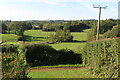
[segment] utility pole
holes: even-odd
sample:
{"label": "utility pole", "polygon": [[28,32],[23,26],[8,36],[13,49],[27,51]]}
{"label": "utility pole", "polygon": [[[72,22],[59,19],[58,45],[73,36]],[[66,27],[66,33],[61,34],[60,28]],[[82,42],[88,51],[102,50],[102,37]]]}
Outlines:
{"label": "utility pole", "polygon": [[106,9],[108,7],[106,6],[107,7],[102,7],[99,5],[97,6],[93,5],[93,8],[98,8],[99,10],[99,15],[98,22],[97,31],[96,40],[99,40],[99,34],[100,22],[101,13],[101,9]]}

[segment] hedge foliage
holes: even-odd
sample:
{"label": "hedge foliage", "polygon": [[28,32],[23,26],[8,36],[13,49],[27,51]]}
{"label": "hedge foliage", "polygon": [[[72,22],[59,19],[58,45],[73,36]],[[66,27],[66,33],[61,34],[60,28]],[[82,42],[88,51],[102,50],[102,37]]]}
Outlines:
{"label": "hedge foliage", "polygon": [[26,44],[27,52],[26,51],[26,56],[27,62],[28,62],[30,66],[38,66],[49,65],[64,64],[77,64],[82,63],[81,55],[79,54],[75,54],[73,51],[65,49],[58,51],[54,49],[50,46],[46,44],[40,44],[42,43],[37,44],[33,43],[34,44]]}
{"label": "hedge foliage", "polygon": [[27,76],[28,71],[27,73],[26,70],[27,69],[28,69],[27,65],[28,66],[26,62],[25,52],[26,52],[25,48],[21,46],[20,48],[20,46],[10,45],[2,45],[2,74],[3,72],[2,79],[4,80],[9,79],[13,80],[11,79],[14,78],[17,80],[22,79],[28,79]]}
{"label": "hedge foliage", "polygon": [[117,39],[106,40],[102,41],[90,42],[84,47],[83,60],[86,65],[90,67],[89,68],[91,72],[92,73],[99,77],[100,78],[117,78],[118,76],[118,55],[120,55],[120,51],[119,47],[120,43],[120,38],[115,38]]}

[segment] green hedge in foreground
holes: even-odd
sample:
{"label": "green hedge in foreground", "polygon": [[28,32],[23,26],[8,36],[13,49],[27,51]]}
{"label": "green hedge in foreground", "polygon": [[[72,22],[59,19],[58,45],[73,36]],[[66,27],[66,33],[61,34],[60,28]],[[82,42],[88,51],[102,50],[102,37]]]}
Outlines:
{"label": "green hedge in foreground", "polygon": [[28,66],[26,60],[25,52],[26,52],[25,48],[23,47],[12,45],[2,45],[2,72],[3,76],[2,74],[2,80],[13,80],[12,78],[16,78],[14,80],[20,80],[21,79],[22,80],[24,78],[26,80],[28,79],[27,76],[28,71],[27,73]]}
{"label": "green hedge in foreground", "polygon": [[103,41],[89,42],[86,46],[85,48],[84,46],[83,57],[84,62],[88,67],[89,65],[89,68],[91,72],[92,73],[99,77],[100,78],[117,78],[118,76],[118,55],[120,55],[120,51],[119,46],[120,42],[120,38],[116,38],[118,39],[105,40]]}

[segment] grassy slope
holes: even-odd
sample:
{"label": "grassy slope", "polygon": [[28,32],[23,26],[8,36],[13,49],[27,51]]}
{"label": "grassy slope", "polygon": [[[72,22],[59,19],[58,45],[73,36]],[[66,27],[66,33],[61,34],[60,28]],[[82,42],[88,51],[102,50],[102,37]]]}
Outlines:
{"label": "grassy slope", "polygon": [[54,71],[47,71],[35,72],[31,72],[27,75],[32,76],[32,78],[94,78],[94,76],[93,75],[88,73],[88,69],[82,69],[80,70],[68,70]]}

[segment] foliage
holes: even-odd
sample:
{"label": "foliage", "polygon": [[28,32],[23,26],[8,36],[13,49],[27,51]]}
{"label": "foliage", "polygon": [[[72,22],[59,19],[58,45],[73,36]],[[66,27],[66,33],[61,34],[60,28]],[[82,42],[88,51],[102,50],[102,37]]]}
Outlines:
{"label": "foliage", "polygon": [[102,34],[108,31],[109,29],[110,31],[115,24],[116,26],[116,21],[111,19],[107,20],[101,20],[100,23],[100,33]]}
{"label": "foliage", "polygon": [[79,32],[83,30],[83,29],[87,29],[91,27],[89,26],[88,25],[83,23],[84,22],[78,21],[67,21],[60,23],[50,22],[44,23],[43,27],[42,28],[43,31],[53,31],[62,30],[60,29],[65,30],[70,30],[70,32]]}
{"label": "foliage", "polygon": [[20,46],[22,47],[19,46],[11,45],[2,45],[3,48],[2,53],[2,67],[3,77],[2,75],[3,79],[4,80],[5,79],[6,80],[6,78],[11,78],[22,79],[20,78],[24,79],[23,78],[27,79],[27,76],[28,72],[26,72],[28,68],[27,66],[28,66],[26,62],[26,58],[25,55],[26,49],[25,51],[24,47]]}
{"label": "foliage", "polygon": [[51,64],[54,59],[54,56],[56,51],[52,48],[46,44],[26,44],[27,51],[26,54],[26,58],[28,63],[32,66],[36,66],[41,65],[50,64],[51,61]]}
{"label": "foliage", "polygon": [[2,32],[3,34],[6,33],[7,27],[4,22],[3,24],[2,22]]}
{"label": "foliage", "polygon": [[105,33],[104,34],[105,37],[108,38],[116,37],[120,37],[120,25],[118,25],[114,26],[111,30],[109,30]]}
{"label": "foliage", "polygon": [[4,22],[2,31],[9,34],[16,34],[22,36],[23,36],[23,34],[24,30],[28,29],[32,29],[32,25],[28,22],[23,21],[19,22],[21,21],[12,21],[14,22],[10,22],[8,23]]}
{"label": "foliage", "polygon": [[118,45],[120,44],[120,40],[118,37],[117,39],[113,39],[104,41],[90,42],[85,46],[83,50],[84,50],[83,53],[83,60],[86,65],[89,66],[90,71],[100,78],[117,78],[118,76],[118,55],[120,54],[120,50],[117,48],[119,48]]}
{"label": "foliage", "polygon": [[90,30],[89,31],[87,34],[87,41],[92,41],[96,40],[96,37],[97,31],[96,27],[94,27]]}
{"label": "foliage", "polygon": [[82,63],[81,58],[82,57],[78,54],[75,54],[73,51],[69,50],[65,51],[67,50],[63,50],[57,51],[50,46],[46,44],[37,44],[33,43],[35,44],[26,44],[27,51],[26,54],[27,62],[32,66],[39,66],[48,65],[63,64],[69,64]]}
{"label": "foliage", "polygon": [[66,41],[72,41],[73,39],[73,37],[68,30],[64,31],[65,30],[58,30],[55,34],[50,37],[50,41],[55,42],[66,42],[64,41],[68,42]]}

